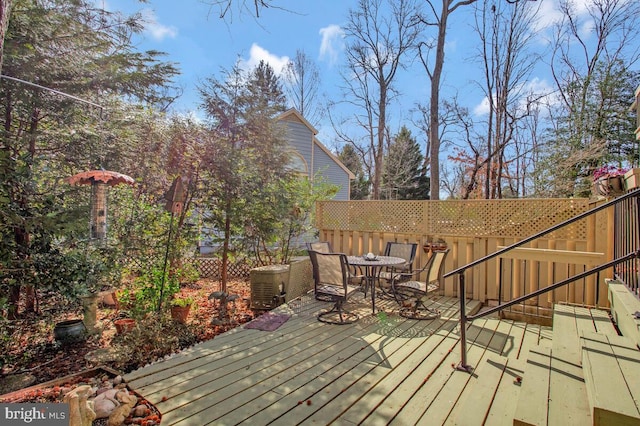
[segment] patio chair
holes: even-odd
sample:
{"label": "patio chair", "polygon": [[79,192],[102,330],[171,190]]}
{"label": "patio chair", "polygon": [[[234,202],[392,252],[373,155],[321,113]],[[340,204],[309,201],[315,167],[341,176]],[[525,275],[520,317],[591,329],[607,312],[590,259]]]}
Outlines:
{"label": "patio chair", "polygon": [[410,279],[403,281],[392,279],[392,290],[396,299],[400,306],[400,315],[406,318],[415,319],[434,319],[440,316],[439,310],[425,306],[425,298],[440,288],[442,284],[443,278],[444,261],[449,252],[449,249],[444,250],[434,251],[423,268],[411,273],[411,277],[418,277],[422,273],[426,273],[426,279],[424,282]]}
{"label": "patio chair", "polygon": [[355,322],[358,318],[357,314],[344,310],[344,305],[350,297],[358,288],[349,284],[349,266],[346,255],[342,253],[324,253],[308,250],[313,269],[314,287],[317,299],[319,294],[324,298],[330,299],[334,304],[330,310],[319,312],[318,317],[319,321],[332,324],[349,324]]}
{"label": "patio chair", "polygon": [[310,242],[306,243],[307,249],[323,253],[331,253],[333,252],[332,247],[330,242],[326,241],[320,241],[316,242]]}
{"label": "patio chair", "polygon": [[[317,242],[310,242],[306,243],[307,249],[315,251],[322,253],[334,253],[330,242],[326,241],[319,241]],[[356,266],[350,265],[349,269],[350,275],[349,279],[349,283],[355,285],[355,283],[361,286],[364,282],[364,275]],[[326,298],[321,297],[323,296],[318,297],[318,295],[316,292],[316,299],[319,300],[327,301]]]}
{"label": "patio chair", "polygon": [[413,270],[413,265],[416,254],[418,243],[408,243],[388,242],[384,252],[384,256],[388,256],[397,257],[405,259],[405,264],[403,265],[391,267],[386,270],[381,272],[379,278],[390,282],[394,277],[396,282],[400,281],[407,280],[411,277]]}

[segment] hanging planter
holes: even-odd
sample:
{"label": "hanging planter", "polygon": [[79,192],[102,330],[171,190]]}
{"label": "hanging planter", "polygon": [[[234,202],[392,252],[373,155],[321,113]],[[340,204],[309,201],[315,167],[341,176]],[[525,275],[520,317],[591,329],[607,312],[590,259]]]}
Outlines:
{"label": "hanging planter", "polygon": [[622,176],[608,176],[606,177],[602,177],[598,179],[594,183],[594,194],[605,197],[615,197],[624,194],[624,185],[623,181]]}
{"label": "hanging planter", "polygon": [[628,169],[625,169],[610,165],[605,165],[595,170],[593,174],[594,181],[592,191],[594,195],[605,197],[615,197],[623,194],[625,190],[624,176]]}

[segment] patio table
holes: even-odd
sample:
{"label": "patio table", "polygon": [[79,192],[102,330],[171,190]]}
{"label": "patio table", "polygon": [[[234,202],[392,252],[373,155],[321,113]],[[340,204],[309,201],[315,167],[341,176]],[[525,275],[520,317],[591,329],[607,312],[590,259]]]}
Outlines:
{"label": "patio table", "polygon": [[389,256],[378,256],[374,259],[367,259],[363,256],[348,256],[347,259],[349,264],[363,268],[365,277],[366,285],[371,287],[372,309],[373,314],[376,314],[375,307],[376,288],[375,283],[380,271],[383,267],[396,266],[406,263],[406,260],[402,258]]}

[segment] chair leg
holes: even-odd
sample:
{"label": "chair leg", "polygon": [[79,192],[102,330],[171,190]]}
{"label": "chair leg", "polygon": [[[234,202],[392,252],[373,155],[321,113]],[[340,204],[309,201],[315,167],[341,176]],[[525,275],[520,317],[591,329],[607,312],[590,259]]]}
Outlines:
{"label": "chair leg", "polygon": [[320,312],[317,317],[319,321],[330,324],[334,324],[341,325],[354,323],[359,318],[357,314],[347,311],[343,309],[343,301],[339,299],[330,310],[326,311]]}
{"label": "chair leg", "polygon": [[423,320],[430,320],[439,318],[441,316],[441,312],[439,310],[428,307],[425,305],[422,299],[419,295],[415,295],[415,303],[411,306],[403,306],[402,304],[399,312],[400,316],[410,319]]}

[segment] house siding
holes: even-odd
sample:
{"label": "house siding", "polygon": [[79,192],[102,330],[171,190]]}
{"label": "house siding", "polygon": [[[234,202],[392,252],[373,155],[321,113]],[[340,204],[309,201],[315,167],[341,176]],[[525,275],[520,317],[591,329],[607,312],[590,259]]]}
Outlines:
{"label": "house siding", "polygon": [[308,175],[310,179],[319,173],[330,183],[338,186],[340,191],[335,195],[334,200],[350,200],[350,174],[339,161],[336,157],[328,153],[326,148],[315,137],[315,129],[309,127],[308,123],[299,120],[297,114],[291,114],[283,116],[282,121],[286,126],[286,136],[292,149],[298,152],[304,159],[306,163]]}
{"label": "house siding", "polygon": [[287,138],[289,139],[289,143],[292,149],[296,150],[304,159],[306,163],[311,177],[312,151],[313,134],[308,127],[301,123],[287,121]]}
{"label": "house siding", "polygon": [[313,167],[313,173],[316,174],[319,172],[331,183],[339,186],[339,190],[333,199],[341,201],[349,200],[349,176],[341,167],[337,165],[334,159],[330,157],[327,153],[316,144],[314,144]]}

